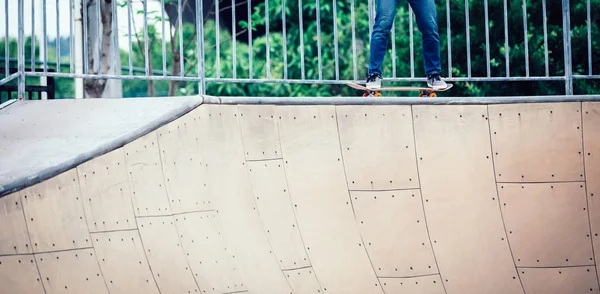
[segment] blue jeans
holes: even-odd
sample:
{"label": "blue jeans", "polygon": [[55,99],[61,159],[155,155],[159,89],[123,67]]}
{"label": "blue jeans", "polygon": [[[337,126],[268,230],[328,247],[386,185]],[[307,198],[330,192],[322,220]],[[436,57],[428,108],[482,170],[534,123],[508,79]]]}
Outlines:
{"label": "blue jeans", "polygon": [[[439,36],[437,22],[437,16],[435,0],[408,0],[409,3],[416,17],[417,25],[422,35],[422,47],[423,51],[425,72],[427,76],[434,74],[441,74]],[[371,38],[370,51],[370,61],[368,71],[369,74],[382,74],[381,65],[387,50],[388,40],[396,12],[397,0],[376,0],[376,16]]]}

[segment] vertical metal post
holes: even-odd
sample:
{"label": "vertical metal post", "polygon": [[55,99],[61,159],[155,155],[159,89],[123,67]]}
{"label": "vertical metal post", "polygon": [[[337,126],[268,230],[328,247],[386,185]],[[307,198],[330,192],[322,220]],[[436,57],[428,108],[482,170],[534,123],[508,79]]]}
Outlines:
{"label": "vertical metal post", "polygon": [[[5,66],[5,77],[8,77],[10,74],[10,51],[9,46],[10,48],[9,35],[9,12],[8,0],[5,0],[5,32],[5,62],[4,60]],[[21,43],[18,44],[18,45],[20,49]],[[34,6],[36,5],[31,5]],[[19,29],[20,31],[20,26]]]}
{"label": "vertical metal post", "polygon": [[44,41],[43,60],[43,65],[44,73],[48,72],[47,71],[48,66],[48,48],[47,27],[47,13],[46,0],[43,0],[43,25],[43,37]]}
{"label": "vertical metal post", "polygon": [[[248,33],[248,49],[249,69],[249,79],[253,79],[253,60],[252,56],[253,56],[252,34],[252,9],[251,2],[252,1],[248,0],[247,3],[248,16],[247,14],[248,21],[248,25],[247,29]],[[285,38],[285,25],[284,27],[284,40]]]}
{"label": "vertical metal post", "polygon": [[282,5],[281,9],[282,13],[282,21],[283,41],[284,48],[283,52],[284,72],[284,79],[287,80],[288,78],[288,72],[287,51],[287,46],[286,25],[286,9],[285,0],[282,0]]}
{"label": "vertical metal post", "polygon": [[351,17],[352,37],[352,42],[353,62],[353,76],[354,80],[357,80],[357,65],[356,46],[356,38],[355,17],[355,7],[354,9],[355,3],[354,5],[355,0],[350,0],[351,2]]}
{"label": "vertical metal post", "polygon": [[265,0],[265,19],[266,37],[265,35],[266,41],[266,78],[270,80],[270,67],[271,69],[270,62],[270,47],[269,26],[270,23],[269,18],[269,1]]}
{"label": "vertical metal post", "polygon": [[491,77],[491,72],[490,51],[489,30],[489,17],[488,0],[484,0],[484,5],[485,23],[486,43],[486,67],[487,77]]}
{"label": "vertical metal post", "polygon": [[[127,1],[128,17],[128,46],[129,52],[128,56],[129,66],[129,75],[132,76],[133,74],[133,64],[132,57],[133,53],[132,42],[132,6],[131,1]],[[165,51],[163,46],[163,52]],[[164,29],[163,32],[164,34]]]}
{"label": "vertical metal post", "polygon": [[563,35],[564,55],[565,89],[566,95],[573,95],[573,84],[572,65],[571,50],[570,17],[570,0],[562,0],[563,27]]}
{"label": "vertical metal post", "polygon": [[[73,17],[73,0],[69,0],[69,15],[70,25],[69,29],[70,43],[70,49],[69,53],[70,59],[70,68],[69,73],[74,73],[75,63],[76,57],[75,59],[74,50],[74,38],[75,40],[74,33],[74,23],[75,21]],[[32,41],[34,35],[32,33]],[[32,44],[32,51],[34,47]]]}
{"label": "vertical metal post", "polygon": [[451,40],[452,42],[451,33],[451,21],[450,16],[451,18],[450,5],[450,0],[446,0],[446,11],[447,31],[447,40],[448,60],[448,77],[452,78],[452,55]]}
{"label": "vertical metal post", "polygon": [[232,22],[232,66],[233,78],[235,79],[237,76],[237,62],[236,43],[236,20],[235,9],[236,3],[235,5],[235,0],[232,0],[231,8]]}
{"label": "vertical metal post", "polygon": [[[372,31],[374,24],[374,17],[375,13],[372,11],[374,10],[373,3],[376,0],[368,0],[368,10],[369,28],[369,38],[373,37],[372,36]],[[371,40],[370,38],[369,40]]]}
{"label": "vertical metal post", "polygon": [[180,76],[183,77],[184,75],[185,58],[184,57],[183,35],[182,18],[182,5],[181,0],[179,0],[177,10],[178,8],[178,19],[179,41],[179,57],[180,67],[179,72],[180,70]]}
{"label": "vertical metal post", "polygon": [[54,47],[56,50],[56,72],[60,72],[60,8],[58,2],[58,0],[55,1],[56,4],[56,8],[55,6],[56,12],[56,37]]}
{"label": "vertical metal post", "polygon": [[587,30],[588,46],[588,66],[589,70],[588,74],[591,76],[593,74],[592,65],[592,47],[591,26],[591,7],[590,0],[587,0],[587,26],[588,32]]}
{"label": "vertical metal post", "polygon": [[504,23],[505,43],[505,55],[506,77],[510,77],[510,67],[509,50],[508,27],[508,15],[507,0],[504,0]]}
{"label": "vertical metal post", "polygon": [[[25,57],[24,53],[25,49],[24,34],[24,0],[18,0],[18,69],[19,73],[18,86],[18,95],[19,99],[25,99]],[[8,35],[5,37],[8,38]]]}
{"label": "vertical metal post", "polygon": [[319,76],[319,80],[322,80],[322,70],[321,43],[321,36],[320,15],[320,0],[315,0],[316,5],[315,9],[316,9],[317,32],[317,38],[318,62]]}
{"label": "vertical metal post", "polygon": [[215,37],[216,53],[215,64],[216,78],[220,78],[220,19],[219,21],[220,16],[220,12],[219,5],[221,0],[216,0],[214,1],[215,5]]}
{"label": "vertical metal post", "polygon": [[[83,37],[82,41],[83,45],[83,72],[84,74],[88,74],[89,70],[89,56],[88,39],[89,41],[88,34],[88,14],[89,14],[87,1],[81,1],[81,2],[83,14]],[[129,5],[131,5],[131,1],[128,1]],[[131,55],[131,47],[129,51],[130,53],[130,57]],[[131,45],[131,40],[130,43]]]}
{"label": "vertical metal post", "polygon": [[119,43],[118,20],[117,1],[112,1],[112,21],[113,19],[112,26],[113,24],[112,31],[112,38],[113,36],[112,45],[112,66],[114,75],[121,75],[121,66],[119,50]]}
{"label": "vertical metal post", "polygon": [[[84,6],[81,0],[70,0],[71,5],[70,10],[73,16],[72,21],[73,30],[72,39],[72,55],[71,62],[73,65],[73,72],[77,74],[82,74],[84,71],[84,60],[88,60],[83,57],[87,55],[87,51],[84,51],[84,43],[85,37],[84,39],[83,17],[82,12],[85,12]],[[74,98],[79,99],[84,98],[85,92],[84,90],[83,79],[79,78],[74,78],[74,88],[75,92]]]}
{"label": "vertical metal post", "polygon": [[468,77],[471,78],[471,53],[470,34],[470,26],[469,19],[470,21],[469,12],[469,0],[465,0],[465,18],[466,34],[467,64]]}
{"label": "vertical metal post", "polygon": [[333,12],[334,32],[334,41],[335,61],[335,79],[339,81],[339,57],[338,40],[337,19],[337,5],[336,0],[333,0]]}
{"label": "vertical metal post", "polygon": [[162,65],[163,76],[164,78],[167,74],[167,70],[166,51],[166,39],[165,18],[165,7],[164,0],[161,0],[161,22],[162,28],[161,32],[162,42]]}
{"label": "vertical metal post", "polygon": [[549,75],[549,59],[548,40],[547,23],[546,0],[542,0],[543,12],[543,21],[544,41],[544,45],[545,65],[545,74],[547,78]]}
{"label": "vertical metal post", "polygon": [[410,62],[411,74],[411,78],[415,78],[414,63],[414,47],[413,34],[414,30],[413,25],[413,12],[412,8],[409,3],[409,29],[410,49]]}
{"label": "vertical metal post", "polygon": [[148,18],[147,11],[148,13],[147,4],[148,0],[143,0],[144,28],[144,41],[145,71],[145,75],[146,77],[150,76],[150,72],[149,51],[149,40],[148,33],[149,35],[148,28]]}
{"label": "vertical metal post", "polygon": [[305,69],[304,48],[304,38],[303,17],[303,7],[302,0],[298,0],[299,20],[299,24],[300,32],[299,36],[300,40],[301,68],[301,79],[304,80],[305,78]]}
{"label": "vertical metal post", "polygon": [[101,22],[102,14],[102,5],[101,0],[96,0],[97,25],[97,50],[97,54],[98,74],[104,74],[103,70],[102,59],[102,47],[103,31],[102,20]]}
{"label": "vertical metal post", "polygon": [[527,1],[523,0],[522,6],[523,12],[523,20],[524,40],[525,58],[526,76],[529,77],[529,59],[528,38],[528,33],[527,12]]}
{"label": "vertical metal post", "polygon": [[[35,61],[36,60],[35,53],[35,40],[36,42],[35,29],[35,1],[32,0],[32,4],[31,13],[32,13],[31,20],[31,69],[33,72],[36,66]],[[8,21],[8,16],[6,19],[7,23]],[[8,26],[7,24],[7,28],[8,30]],[[8,2],[8,0],[5,1]]]}
{"label": "vertical metal post", "polygon": [[59,73],[61,72],[60,49],[60,13],[59,0],[55,0],[56,8],[55,6],[56,14],[56,37],[55,41],[56,59],[56,72]]}
{"label": "vertical metal post", "polygon": [[198,75],[200,79],[199,86],[199,94],[203,95],[206,94],[205,81],[205,75],[204,52],[204,38],[203,16],[204,16],[203,11],[203,4],[200,0],[196,0],[196,16],[197,34],[196,39],[197,37],[198,57],[199,60],[198,65]]}
{"label": "vertical metal post", "polygon": [[392,62],[392,77],[395,78],[396,78],[396,70],[397,72],[396,65],[396,37],[395,30],[396,32],[395,23],[395,16],[394,19],[392,23],[391,38],[392,52],[391,56]]}

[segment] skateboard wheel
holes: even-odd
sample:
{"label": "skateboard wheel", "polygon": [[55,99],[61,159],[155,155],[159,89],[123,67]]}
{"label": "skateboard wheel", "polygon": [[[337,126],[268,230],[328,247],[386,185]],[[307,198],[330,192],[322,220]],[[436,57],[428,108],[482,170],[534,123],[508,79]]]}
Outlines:
{"label": "skateboard wheel", "polygon": [[382,97],[382,94],[378,92],[376,92],[374,96],[377,97]]}
{"label": "skateboard wheel", "polygon": [[369,93],[365,93],[364,92],[363,97],[369,97],[370,96]]}
{"label": "skateboard wheel", "polygon": [[435,93],[431,93],[430,92],[429,97],[437,97],[437,94]]}

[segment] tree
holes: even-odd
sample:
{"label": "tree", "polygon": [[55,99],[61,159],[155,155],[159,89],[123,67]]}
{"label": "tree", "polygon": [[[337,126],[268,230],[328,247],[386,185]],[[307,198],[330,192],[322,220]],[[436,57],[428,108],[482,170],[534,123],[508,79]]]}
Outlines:
{"label": "tree", "polygon": [[[112,0],[83,0],[85,4],[82,8],[87,10],[87,41],[88,69],[91,74],[111,74],[115,75],[120,73],[120,61],[119,54],[113,54],[115,47],[118,47],[113,34],[117,34],[117,31],[113,32],[114,25],[113,18],[113,6]],[[122,96],[121,80],[115,79],[103,79],[84,79],[84,88],[87,96],[95,98],[106,97],[114,98]],[[117,61],[112,59],[117,57]],[[100,52],[97,51],[100,47]]]}

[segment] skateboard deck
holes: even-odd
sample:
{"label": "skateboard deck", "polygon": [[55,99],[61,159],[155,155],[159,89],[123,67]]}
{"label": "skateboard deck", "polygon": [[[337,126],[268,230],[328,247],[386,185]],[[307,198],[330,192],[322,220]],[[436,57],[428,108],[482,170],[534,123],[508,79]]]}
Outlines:
{"label": "skateboard deck", "polygon": [[364,94],[363,97],[382,97],[380,92],[387,91],[420,91],[419,97],[437,97],[436,92],[442,92],[447,90],[453,87],[453,84],[447,84],[447,88],[438,89],[427,87],[384,87],[377,89],[368,88],[359,84],[348,82],[347,85],[353,88],[361,90],[368,92]]}

